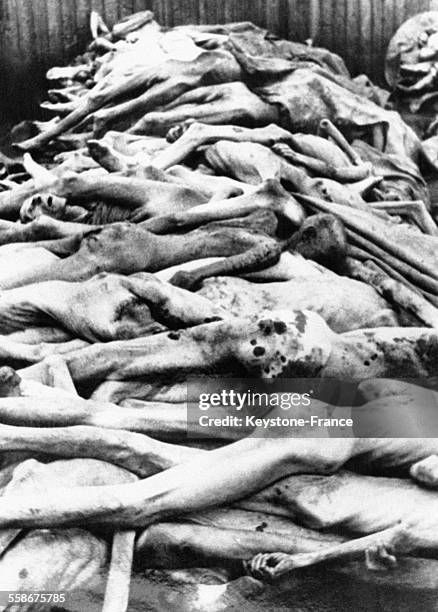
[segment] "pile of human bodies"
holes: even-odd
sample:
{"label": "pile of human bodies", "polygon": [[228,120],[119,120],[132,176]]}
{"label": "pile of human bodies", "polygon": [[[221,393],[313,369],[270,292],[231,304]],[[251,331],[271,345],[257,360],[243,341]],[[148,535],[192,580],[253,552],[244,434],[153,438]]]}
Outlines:
{"label": "pile of human bodies", "polygon": [[[216,568],[207,606],[192,601],[191,609],[221,609],[228,582],[251,579],[253,585],[290,575],[297,568],[328,562],[350,575],[377,573],[391,585],[394,566],[415,567],[419,586],[435,577],[438,548],[438,436],[433,425],[438,357],[438,231],[421,168],[425,163],[421,142],[396,112],[383,108],[388,95],[363,77],[352,79],[340,58],[325,50],[282,40],[249,23],[162,28],[144,11],[109,29],[95,13],[91,19],[93,40],[88,50],[70,66],[50,69],[48,100],[41,105],[55,118],[23,124],[13,130],[24,157],[3,157],[0,202],[0,391],[1,488],[0,507],[0,590],[75,590],[106,581],[105,610],[126,610],[133,561],[137,570],[185,568],[194,583],[200,568]],[[330,437],[323,428],[280,436],[254,428],[223,429],[222,440],[196,439],[195,423],[187,422],[187,378],[192,375],[260,379],[306,377],[361,381],[356,407],[366,425],[366,435]],[[346,415],[352,408],[313,398],[309,415]]]}

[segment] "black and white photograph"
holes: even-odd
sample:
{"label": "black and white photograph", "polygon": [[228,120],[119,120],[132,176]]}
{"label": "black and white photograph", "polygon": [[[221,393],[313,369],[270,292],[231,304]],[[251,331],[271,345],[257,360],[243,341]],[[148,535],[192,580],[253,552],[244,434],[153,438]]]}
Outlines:
{"label": "black and white photograph", "polygon": [[438,0],[0,0],[0,612],[438,612]]}

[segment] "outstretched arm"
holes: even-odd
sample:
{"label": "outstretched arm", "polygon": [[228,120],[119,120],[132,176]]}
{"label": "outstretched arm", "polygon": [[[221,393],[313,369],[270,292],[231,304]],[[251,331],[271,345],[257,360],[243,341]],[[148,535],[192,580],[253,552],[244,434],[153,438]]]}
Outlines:
{"label": "outstretched arm", "polygon": [[296,569],[316,564],[336,561],[341,563],[359,559],[365,559],[369,568],[374,570],[394,567],[396,563],[395,552],[407,553],[416,546],[408,531],[403,526],[396,526],[377,533],[366,536],[333,546],[316,552],[292,554],[280,553],[262,553],[254,557],[251,561],[248,568],[251,575],[256,578],[269,581],[277,579],[284,575],[289,573]]}
{"label": "outstretched arm", "polygon": [[238,123],[249,126],[262,126],[278,121],[278,111],[276,106],[265,102],[240,82],[235,82],[218,85],[212,85],[195,89],[180,96],[171,103],[160,110],[148,113],[128,131],[135,134],[149,134],[164,135],[171,127],[188,120],[200,121],[211,124]]}
{"label": "outstretched arm", "polygon": [[170,284],[189,290],[195,290],[201,283],[204,279],[214,276],[232,276],[257,271],[274,265],[279,261],[282,250],[282,246],[273,240],[267,240],[243,253],[232,256],[188,272],[181,271],[176,273],[170,280]]}

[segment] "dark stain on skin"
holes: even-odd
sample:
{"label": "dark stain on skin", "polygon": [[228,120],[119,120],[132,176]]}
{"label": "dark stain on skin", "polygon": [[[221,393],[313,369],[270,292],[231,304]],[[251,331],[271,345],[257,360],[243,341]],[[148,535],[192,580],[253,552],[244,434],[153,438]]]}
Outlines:
{"label": "dark stain on skin", "polygon": [[20,579],[24,579],[28,577],[28,570],[26,568],[22,568],[19,572],[19,574],[18,574]]}
{"label": "dark stain on skin", "polygon": [[253,346],[257,344],[257,340],[256,339],[252,339],[250,342],[251,345]]}
{"label": "dark stain on skin", "polygon": [[323,365],[322,358],[322,349],[314,349],[311,353],[298,360],[290,359],[288,361],[283,368],[282,375],[286,377],[300,377],[304,378],[317,376]]}
{"label": "dark stain on skin", "polygon": [[287,325],[282,321],[275,321],[274,324],[274,331],[278,334],[280,335],[286,332],[287,330]]}
{"label": "dark stain on skin", "polygon": [[258,324],[259,329],[263,332],[265,336],[270,335],[272,332],[272,321],[270,320],[260,320]]}
{"label": "dark stain on skin", "polygon": [[427,368],[434,367],[438,362],[438,342],[436,337],[429,337],[425,336],[419,338],[416,344],[415,350],[421,361],[425,363]]}
{"label": "dark stain on skin", "polygon": [[[409,338],[402,339],[398,338],[398,342],[394,344],[385,342],[376,342],[376,348],[383,357],[386,371],[388,377],[416,376],[419,372],[419,362],[418,355],[419,343]],[[426,365],[426,360],[423,359]]]}
{"label": "dark stain on skin", "polygon": [[263,532],[266,528],[268,525],[267,523],[263,521],[262,523],[255,528],[255,531],[259,532]]}
{"label": "dark stain on skin", "polygon": [[138,298],[134,297],[125,300],[119,304],[115,310],[114,315],[114,321],[118,321],[127,318],[136,318],[136,314],[140,311],[145,308],[145,304]]}
{"label": "dark stain on skin", "polygon": [[295,324],[297,329],[300,333],[304,333],[307,320],[307,319],[306,315],[302,312],[298,312],[296,315],[295,320]]}
{"label": "dark stain on skin", "polygon": [[180,338],[180,334],[176,332],[171,332],[168,334],[168,338],[172,340],[179,340]]}
{"label": "dark stain on skin", "polygon": [[206,317],[204,320],[204,321],[206,324],[209,323],[220,321],[222,320],[222,318],[218,316],[214,316],[210,317]]}
{"label": "dark stain on skin", "polygon": [[260,346],[255,346],[254,350],[253,351],[254,356],[259,357],[265,354],[266,351],[264,347]]}

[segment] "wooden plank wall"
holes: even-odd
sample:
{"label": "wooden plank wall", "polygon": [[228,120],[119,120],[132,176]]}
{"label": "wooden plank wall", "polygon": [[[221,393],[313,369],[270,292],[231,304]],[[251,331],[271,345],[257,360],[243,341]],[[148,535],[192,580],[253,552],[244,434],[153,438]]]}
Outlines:
{"label": "wooden plank wall", "polygon": [[88,22],[90,10],[98,10],[110,25],[131,12],[147,9],[154,10],[158,22],[169,25],[250,20],[285,37],[301,41],[312,38],[316,44],[324,46],[342,55],[353,73],[366,72],[378,80],[382,79],[382,67],[387,43],[399,25],[411,15],[426,10],[438,10],[438,0],[0,0],[0,102],[18,115],[35,113],[35,103],[43,88],[45,71],[50,66],[64,63],[84,48],[89,39]]}

